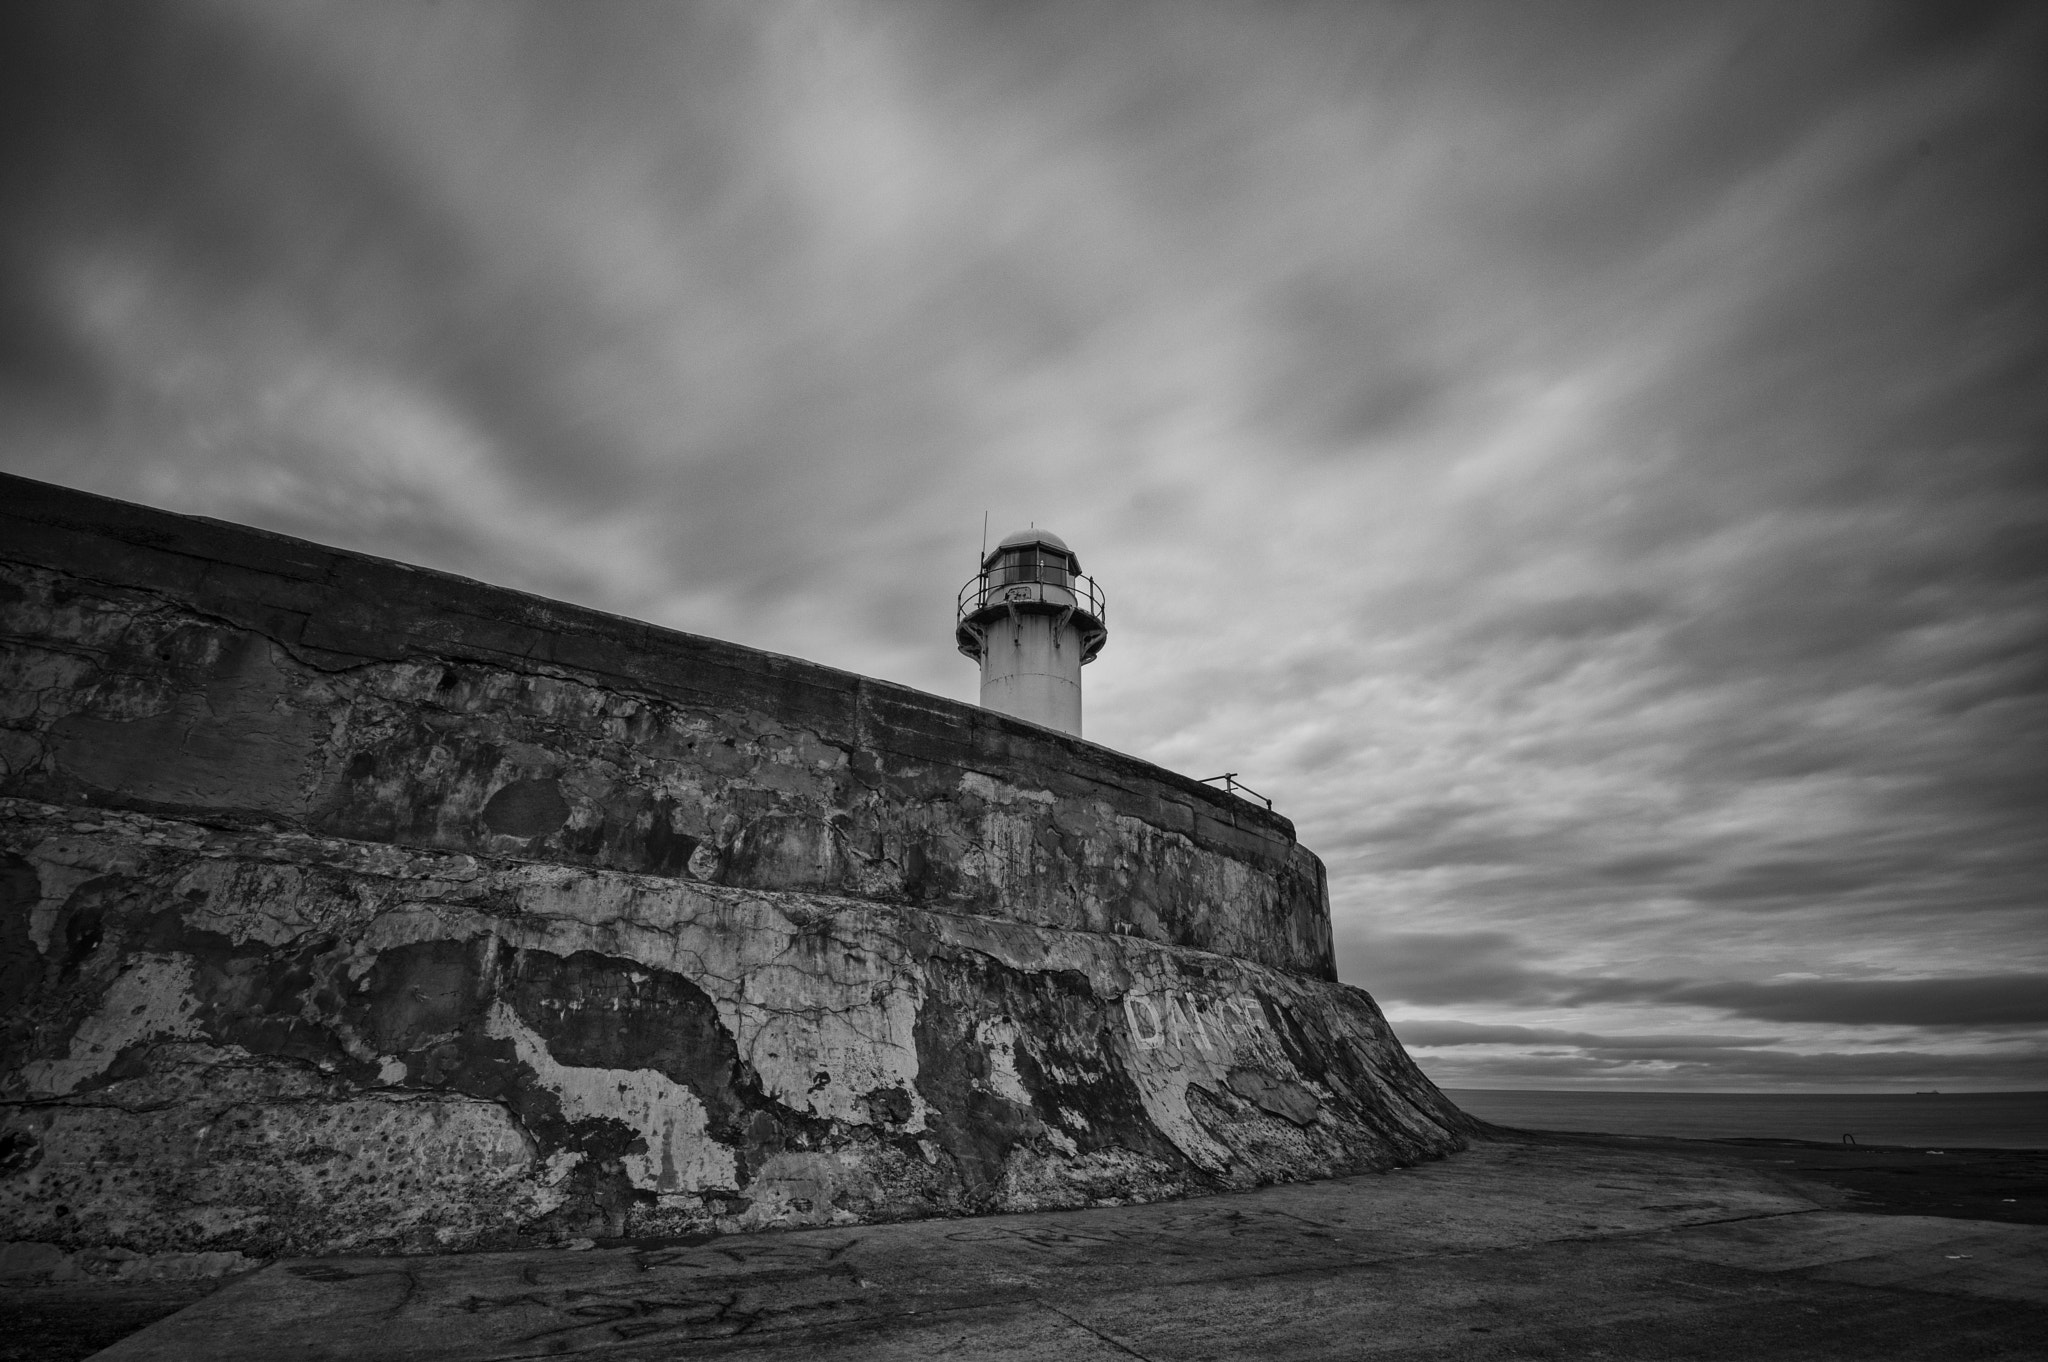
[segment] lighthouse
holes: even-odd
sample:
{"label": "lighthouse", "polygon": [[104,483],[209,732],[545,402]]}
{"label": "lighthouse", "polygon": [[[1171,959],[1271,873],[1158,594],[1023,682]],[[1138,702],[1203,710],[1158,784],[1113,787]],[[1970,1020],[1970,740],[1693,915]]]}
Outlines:
{"label": "lighthouse", "polygon": [[982,561],[979,573],[959,592],[956,615],[956,642],[960,652],[981,664],[980,704],[987,708],[1078,736],[1082,733],[1081,667],[1098,656],[1107,638],[1105,601],[1096,582],[1082,573],[1076,555],[1058,535],[1034,528],[1007,535]]}

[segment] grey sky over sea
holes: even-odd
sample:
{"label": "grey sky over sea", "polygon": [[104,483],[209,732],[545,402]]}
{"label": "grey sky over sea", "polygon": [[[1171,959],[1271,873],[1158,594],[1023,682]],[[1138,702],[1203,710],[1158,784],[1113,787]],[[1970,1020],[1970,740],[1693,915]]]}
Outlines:
{"label": "grey sky over sea", "polygon": [[1197,777],[1229,769],[1274,799],[1328,864],[1343,978],[1371,989],[1430,1074],[1460,1087],[2048,1088],[2048,6],[1950,4],[868,4],[262,4],[10,4],[0,28],[0,461],[12,472],[395,557],[971,699],[975,670],[951,649],[953,594],[973,569],[986,509],[994,535],[1033,521],[1060,531],[1110,593],[1110,646],[1086,675],[1089,737]]}

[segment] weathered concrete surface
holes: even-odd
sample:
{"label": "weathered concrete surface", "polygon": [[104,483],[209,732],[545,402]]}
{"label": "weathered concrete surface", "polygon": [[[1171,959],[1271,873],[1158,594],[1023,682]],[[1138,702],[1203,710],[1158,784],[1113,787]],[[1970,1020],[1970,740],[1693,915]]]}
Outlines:
{"label": "weathered concrete surface", "polygon": [[1285,819],[1190,779],[992,711],[798,661],[245,528],[171,515],[0,474],[0,794],[60,805],[130,809],[178,818],[615,870],[744,888],[799,890],[980,913],[1078,931],[1118,932],[1334,979],[1323,871]]}
{"label": "weathered concrete surface", "polygon": [[1407,1060],[1370,998],[1331,979],[1323,872],[1283,820],[1168,772],[988,712],[817,667],[277,537],[0,478],[0,1240],[54,1278],[145,1258],[164,1272],[284,1254],[458,1250],[637,1235],[735,1231],[1147,1200],[1409,1163],[1458,1149],[1471,1125]]}
{"label": "weathered concrete surface", "polygon": [[296,1261],[270,1267],[98,1354],[106,1362],[207,1358],[496,1359],[574,1354],[624,1359],[742,1355],[751,1358],[1447,1358],[2037,1358],[2048,1331],[2048,1228],[1830,1210],[1840,1197],[1755,1164],[1587,1141],[1482,1143],[1456,1160],[1385,1174],[1258,1190],[1175,1204],[642,1244],[598,1251]]}
{"label": "weathered concrete surface", "polygon": [[809,1224],[1145,1199],[1414,1161],[1444,1152],[1462,1121],[1399,1051],[1370,1000],[1356,989],[1145,941],[890,905],[294,835],[231,831],[134,814],[12,803],[0,804],[0,864],[15,896],[5,920],[18,937],[8,1061],[15,1101],[0,1110],[11,1175],[0,1179],[0,1219],[17,1239],[167,1252],[290,1253],[505,1245],[542,1239]]}

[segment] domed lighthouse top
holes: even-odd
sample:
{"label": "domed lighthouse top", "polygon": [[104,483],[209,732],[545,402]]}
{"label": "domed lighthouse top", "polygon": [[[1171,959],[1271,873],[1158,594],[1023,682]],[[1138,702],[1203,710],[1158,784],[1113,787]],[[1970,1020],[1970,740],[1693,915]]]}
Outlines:
{"label": "domed lighthouse top", "polygon": [[1058,535],[1035,527],[1008,535],[983,558],[979,573],[960,590],[956,611],[956,644],[962,653],[982,664],[981,701],[983,706],[1077,735],[1081,732],[1080,667],[1097,656],[1107,640],[1106,603],[1097,582],[1081,572],[1077,556]]}
{"label": "domed lighthouse top", "polygon": [[[1034,545],[1042,545],[1066,554],[1071,561],[1074,557],[1069,547],[1062,538],[1048,530],[1041,530],[1034,527],[1016,531],[1006,536],[989,556],[994,557],[1013,549],[1024,549]],[[1074,561],[1072,565],[1078,569],[1078,562]]]}

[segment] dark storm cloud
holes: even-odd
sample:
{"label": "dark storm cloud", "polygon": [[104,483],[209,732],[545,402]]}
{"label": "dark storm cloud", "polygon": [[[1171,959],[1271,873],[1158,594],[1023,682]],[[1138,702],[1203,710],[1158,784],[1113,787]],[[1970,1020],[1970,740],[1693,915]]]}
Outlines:
{"label": "dark storm cloud", "polygon": [[1559,1045],[1607,1051],[1687,1052],[1702,1049],[1750,1048],[1778,1043],[1776,1037],[1749,1037],[1706,1035],[1616,1036],[1513,1025],[1491,1025],[1452,1021],[1395,1020],[1391,1023],[1404,1044],[1413,1047],[1437,1047],[1475,1045]]}
{"label": "dark storm cloud", "polygon": [[1054,524],[1111,588],[1112,644],[1088,675],[1090,736],[1196,775],[1230,768],[1276,799],[1330,866],[1343,975],[1414,1006],[1486,1005],[1485,1022],[1583,1036],[1694,1035],[1701,1012],[1785,1025],[1773,1053],[1847,1054],[1831,1027],[1919,1027],[1903,1044],[2041,1020],[2026,991],[2048,970],[2048,384],[2047,13],[2026,5],[880,6],[786,4],[17,4],[0,21],[0,426],[10,470],[388,554],[961,695],[972,690],[947,614],[982,525]]}
{"label": "dark storm cloud", "polygon": [[1940,978],[1839,980],[1815,979],[1768,983],[1618,980],[1596,981],[1564,994],[1560,1001],[1567,1005],[1616,1000],[1669,1002],[1721,1009],[1735,1015],[1767,1021],[1961,1028],[2048,1024],[2048,974],[2005,974]]}
{"label": "dark storm cloud", "polygon": [[[1669,978],[1588,977],[1534,964],[1527,943],[1506,932],[1388,934],[1345,940],[1339,952],[1347,971],[1383,999],[1422,1004],[1488,1003],[1573,1008],[1616,1003],[1655,1003],[1709,1009],[1756,1021],[1952,1029],[2024,1027],[2048,1023],[2048,972],[1900,978],[1796,978],[1755,982]],[[1577,1046],[1604,1043],[1584,1034],[1549,1031],[1544,1036]],[[1428,1022],[1429,1026],[1464,1026],[1468,1023]]]}
{"label": "dark storm cloud", "polygon": [[1545,1001],[1557,989],[1555,975],[1526,966],[1526,946],[1508,932],[1486,931],[1462,933],[1382,933],[1363,941],[1351,936],[1339,945],[1340,974],[1361,981],[1376,997],[1425,1004],[1472,1002],[1507,1003]]}
{"label": "dark storm cloud", "polygon": [[1957,1082],[2007,1090],[2038,1089],[2047,1055],[2037,1053],[2017,1058],[1992,1054],[1957,1054],[1928,1050],[1784,1053],[1766,1050],[1708,1058],[1675,1057],[1669,1069],[1679,1079],[1712,1079],[1717,1081],[1782,1082],[1790,1081],[1838,1085],[1919,1083],[1928,1081]]}

